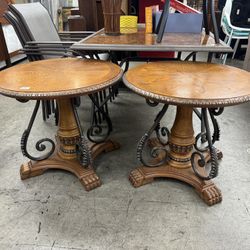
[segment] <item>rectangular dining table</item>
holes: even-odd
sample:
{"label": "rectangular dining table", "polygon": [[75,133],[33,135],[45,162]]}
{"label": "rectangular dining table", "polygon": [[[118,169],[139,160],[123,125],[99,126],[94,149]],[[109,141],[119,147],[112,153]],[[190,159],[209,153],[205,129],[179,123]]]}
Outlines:
{"label": "rectangular dining table", "polygon": [[82,40],[73,44],[71,48],[76,51],[104,51],[108,52],[113,51],[134,51],[138,52],[143,51],[160,51],[164,52],[168,51],[183,52],[209,52],[211,59],[212,53],[228,53],[232,52],[232,48],[220,40],[217,44],[214,39],[213,34],[206,35],[204,30],[200,34],[186,33],[165,33],[161,43],[156,42],[157,36],[158,35],[154,34],[145,33],[145,24],[138,24],[137,29],[133,30],[131,29],[127,29],[126,33],[121,33],[120,35],[114,36],[107,35],[104,33],[104,29],[102,29]]}

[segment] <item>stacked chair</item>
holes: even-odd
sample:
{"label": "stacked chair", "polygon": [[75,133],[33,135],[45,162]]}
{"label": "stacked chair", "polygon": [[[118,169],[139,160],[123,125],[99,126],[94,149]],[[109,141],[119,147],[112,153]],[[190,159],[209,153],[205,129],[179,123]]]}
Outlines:
{"label": "stacked chair", "polygon": [[23,50],[32,61],[35,58],[31,56],[36,56],[35,59],[46,59],[51,57],[68,56],[69,48],[74,42],[94,33],[92,32],[64,32],[58,33],[56,28],[46,8],[42,4],[38,3],[30,3],[26,4],[10,4],[8,10],[4,16],[13,26],[23,46]]}
{"label": "stacked chair", "polygon": [[[4,16],[14,28],[18,36],[23,47],[23,51],[27,56],[30,61],[40,60],[58,57],[67,57],[78,56],[99,59],[99,54],[94,54],[90,52],[82,53],[70,50],[71,44],[94,33],[90,31],[58,32],[46,8],[41,3],[30,3],[28,4],[11,4]],[[105,116],[103,112],[108,116],[108,109],[107,100],[108,98],[111,102],[114,97],[113,87],[108,89],[109,94],[107,95],[105,90],[95,94],[92,101],[92,125],[101,124],[103,121]],[[43,101],[42,103],[43,119],[46,120],[54,111],[56,115],[56,123],[58,119],[56,109],[56,105],[54,101]],[[80,98],[75,99],[76,105],[80,105]],[[100,55],[103,59],[107,59],[105,53],[104,55]]]}
{"label": "stacked chair", "polygon": [[[234,52],[232,58],[234,58],[237,48],[241,39],[248,39],[248,37],[250,33],[250,28],[246,28],[238,27],[232,24],[231,22],[230,15],[231,17],[232,6],[233,0],[227,0],[224,8],[222,12],[221,23],[221,28],[225,35],[225,41],[230,47],[232,40],[232,39],[236,39],[236,42],[234,48]],[[223,56],[223,64],[225,64],[227,59],[227,54]]]}
{"label": "stacked chair", "polygon": [[[70,50],[70,47],[74,42],[92,34],[94,32],[89,32],[85,31],[81,32],[66,32],[58,33],[56,28],[46,8],[41,3],[30,3],[26,4],[10,4],[7,11],[5,12],[4,16],[13,27],[23,47],[23,51],[28,57],[29,61],[33,61],[59,57],[78,56],[95,58],[93,54],[80,54]],[[46,120],[50,115],[56,111],[56,106],[54,101],[43,101],[42,107],[43,111],[43,119]],[[98,55],[96,55],[97,59]]]}

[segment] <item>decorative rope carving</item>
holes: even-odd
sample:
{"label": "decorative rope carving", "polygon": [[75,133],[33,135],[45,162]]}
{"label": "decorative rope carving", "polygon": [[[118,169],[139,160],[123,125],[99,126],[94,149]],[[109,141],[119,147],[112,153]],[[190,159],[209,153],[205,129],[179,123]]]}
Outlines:
{"label": "decorative rope carving", "polygon": [[74,99],[72,99],[71,102],[73,109],[74,115],[77,123],[78,129],[79,127],[80,138],[79,142],[75,145],[77,145],[76,150],[79,156],[79,159],[82,166],[87,167],[91,166],[92,168],[93,159],[92,161],[91,151],[88,145],[88,142],[83,133],[83,132],[78,114],[76,108],[74,104]]}
{"label": "decorative rope carving", "polygon": [[[191,163],[193,170],[198,177],[205,180],[209,180],[216,177],[218,174],[218,162],[216,150],[213,146],[213,141],[211,135],[208,119],[207,113],[207,109],[203,108],[202,111],[202,116],[204,120],[205,129],[205,133],[206,139],[208,143],[208,146],[203,148],[199,147],[198,147],[197,143],[200,138],[205,134],[202,132],[196,136],[196,138],[195,147],[197,151],[192,154],[191,159]],[[202,153],[206,151],[209,150],[211,159],[211,167],[210,171],[207,176],[201,175],[197,169],[197,165],[198,163],[198,167],[204,168],[206,165],[205,157]],[[215,132],[214,138],[218,138],[215,136],[218,136],[218,132],[219,131]]]}

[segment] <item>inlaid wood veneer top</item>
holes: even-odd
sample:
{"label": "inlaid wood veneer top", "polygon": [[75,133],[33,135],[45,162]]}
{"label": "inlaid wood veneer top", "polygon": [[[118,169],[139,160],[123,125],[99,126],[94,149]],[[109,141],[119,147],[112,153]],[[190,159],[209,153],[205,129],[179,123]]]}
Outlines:
{"label": "inlaid wood veneer top", "polygon": [[160,102],[181,105],[188,105],[200,107],[206,107],[227,106],[250,101],[250,73],[246,71],[237,68],[219,64],[213,64],[194,62],[151,62],[153,63],[143,64],[131,69],[125,74],[123,78],[126,85],[139,94],[148,98]]}
{"label": "inlaid wood veneer top", "polygon": [[216,44],[212,35],[206,35],[203,31],[201,34],[185,33],[168,33],[164,34],[161,44],[156,42],[157,34],[149,34],[145,33],[145,25],[139,23],[137,31],[132,33],[122,34],[115,36],[106,35],[103,29],[84,39],[72,45],[72,49],[81,50],[101,50],[134,51],[196,51],[219,52],[232,52],[232,49],[226,44],[222,41],[218,44]]}
{"label": "inlaid wood veneer top", "polygon": [[94,60],[71,58],[63,58],[59,59],[53,59],[37,61],[25,64],[18,65],[0,72],[0,93],[12,97],[30,99],[41,99],[56,98],[66,96],[76,96],[84,94],[89,94],[98,91],[111,85],[120,79],[122,75],[122,71],[120,67],[109,62]]}

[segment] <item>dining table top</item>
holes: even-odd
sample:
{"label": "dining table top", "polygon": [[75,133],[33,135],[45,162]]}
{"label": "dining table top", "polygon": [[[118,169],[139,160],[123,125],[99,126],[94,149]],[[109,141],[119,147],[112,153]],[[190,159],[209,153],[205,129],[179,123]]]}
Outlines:
{"label": "dining table top", "polygon": [[165,33],[161,42],[162,43],[156,43],[157,35],[152,33],[145,33],[145,24],[138,24],[137,28],[126,29],[124,32],[119,35],[106,35],[103,28],[100,30],[76,43],[72,45],[71,49],[75,50],[112,51],[158,51],[203,52],[232,52],[232,48],[221,40],[217,45],[215,41],[212,33],[206,35],[204,30],[200,33]]}
{"label": "dining table top", "polygon": [[123,78],[125,85],[137,93],[149,99],[159,102],[177,105],[187,105],[195,107],[223,107],[242,103],[250,101],[250,73],[241,69],[225,65],[211,63],[197,62],[189,62],[166,61],[162,62],[154,62],[145,64],[132,68],[126,72]]}

